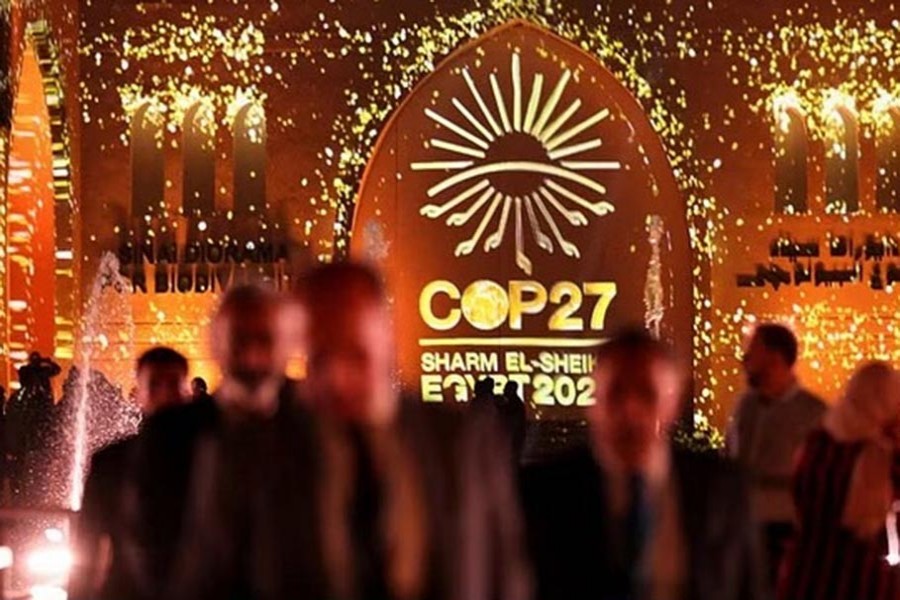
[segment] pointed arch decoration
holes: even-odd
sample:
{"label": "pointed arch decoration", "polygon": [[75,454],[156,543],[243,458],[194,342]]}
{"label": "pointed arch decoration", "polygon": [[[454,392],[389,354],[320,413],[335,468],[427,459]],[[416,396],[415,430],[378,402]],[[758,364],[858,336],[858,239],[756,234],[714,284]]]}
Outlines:
{"label": "pointed arch decoration", "polygon": [[130,135],[132,158],[132,219],[136,220],[160,214],[164,199],[165,186],[164,137],[164,123],[160,110],[153,102],[147,101],[138,107],[132,116]]}
{"label": "pointed arch decoration", "polygon": [[805,115],[800,107],[791,96],[786,96],[775,101],[775,129],[774,133],[775,167],[775,212],[782,214],[799,214],[806,213],[808,209],[809,175],[809,135]]}
{"label": "pointed arch decoration", "polygon": [[858,212],[860,208],[860,194],[859,165],[860,155],[858,118],[851,103],[838,98],[830,98],[826,101],[825,112],[826,125],[825,148],[826,192],[825,203],[825,211],[832,214],[850,214]]}
{"label": "pointed arch decoration", "polygon": [[[692,341],[692,263],[684,203],[660,137],[634,95],[596,57],[549,31],[525,21],[512,21],[455,50],[409,92],[380,133],[365,171],[353,210],[349,253],[380,265],[390,284],[395,321],[402,384],[432,402],[466,401],[478,376],[517,377],[526,402],[548,412],[592,404],[591,382],[582,373],[568,372],[558,379],[544,377],[533,367],[542,356],[582,357],[611,330],[629,323],[645,323],[651,310],[654,330],[690,356]],[[660,234],[648,243],[647,222]],[[451,365],[454,356],[465,356],[469,362]],[[515,368],[503,360],[514,355]]]}
{"label": "pointed arch decoration", "polygon": [[262,212],[266,206],[266,156],[267,122],[264,108],[258,102],[248,102],[239,108],[235,115],[233,128],[234,133],[234,214],[243,215]]}
{"label": "pointed arch decoration", "polygon": [[877,175],[876,207],[882,212],[900,212],[900,106],[894,105],[884,111],[883,126],[879,130],[876,142],[878,163]]}
{"label": "pointed arch decoration", "polygon": [[80,216],[79,206],[74,194],[68,107],[65,98],[63,76],[58,48],[46,21],[37,21],[29,24],[26,31],[26,37],[33,46],[42,78],[42,85],[49,116],[51,141],[55,244],[54,259],[55,288],[54,307],[54,357],[64,365],[73,359],[75,348],[75,332],[77,317],[80,311],[79,264],[77,258]]}
{"label": "pointed arch decoration", "polygon": [[[43,352],[52,352],[55,359],[65,365],[74,355],[76,317],[80,308],[77,255],[79,211],[74,195],[69,133],[59,54],[46,21],[33,21],[24,26],[21,39],[12,40],[13,32],[2,31],[2,44],[21,43],[27,50],[19,54],[16,63],[4,65],[11,78],[2,98],[2,134],[0,142],[0,298],[4,306],[0,316],[0,384],[10,389],[14,359],[11,349],[14,338],[20,347],[16,356],[22,358],[33,341],[26,331],[29,317],[25,314],[34,300],[41,305],[40,318],[49,320],[39,337]],[[39,124],[29,117],[29,126],[45,128],[40,156],[45,188],[36,191],[28,174],[27,156],[21,159],[13,156],[14,117],[26,59],[28,64],[30,110],[40,110]],[[52,287],[42,295],[16,293],[16,298],[11,297],[10,275],[12,266],[20,272],[38,273],[42,281],[52,282]],[[21,191],[32,190],[47,194],[40,205],[29,205],[26,211],[10,208],[13,179]],[[40,258],[21,253],[15,257],[11,251],[9,228],[13,227],[17,245],[31,244],[37,232],[31,212],[41,219]],[[17,172],[10,178],[10,163],[18,160]],[[13,323],[11,307],[19,310],[18,320]]]}
{"label": "pointed arch decoration", "polygon": [[215,178],[216,160],[215,156],[216,124],[213,106],[208,102],[199,101],[185,113],[183,125],[184,172],[183,183],[183,212],[190,217],[210,216],[215,207]]}

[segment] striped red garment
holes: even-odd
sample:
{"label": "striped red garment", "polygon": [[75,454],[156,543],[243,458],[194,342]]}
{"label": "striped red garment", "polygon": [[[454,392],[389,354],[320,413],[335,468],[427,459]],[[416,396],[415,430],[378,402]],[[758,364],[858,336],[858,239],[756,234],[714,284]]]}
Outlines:
{"label": "striped red garment", "polygon": [[[794,495],[799,521],[798,532],[782,564],[777,596],[778,600],[900,600],[900,567],[892,567],[887,560],[888,546],[886,530],[872,540],[862,541],[840,526],[841,518],[855,462],[862,448],[861,444],[840,444],[824,430],[816,430],[809,436],[795,474]],[[900,452],[895,457],[893,470],[895,496],[900,499]]]}

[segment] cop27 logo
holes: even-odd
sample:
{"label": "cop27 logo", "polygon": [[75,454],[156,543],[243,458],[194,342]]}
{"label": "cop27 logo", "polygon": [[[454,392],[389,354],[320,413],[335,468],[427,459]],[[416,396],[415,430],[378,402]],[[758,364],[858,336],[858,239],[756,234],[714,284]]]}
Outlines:
{"label": "cop27 logo", "polygon": [[448,227],[461,227],[478,218],[474,233],[456,245],[455,256],[471,255],[480,247],[486,254],[505,244],[512,220],[517,266],[530,276],[534,267],[528,249],[527,230],[537,247],[549,254],[559,251],[570,258],[580,258],[579,248],[565,236],[565,227],[585,227],[591,217],[603,217],[616,209],[606,198],[606,188],[595,176],[601,172],[621,170],[621,162],[609,160],[589,160],[587,155],[602,146],[603,140],[592,131],[594,127],[609,117],[609,110],[603,109],[591,115],[580,114],[583,101],[565,93],[573,73],[564,68],[549,95],[544,91],[545,73],[535,73],[529,93],[524,89],[520,55],[515,51],[511,56],[511,72],[508,78],[492,73],[486,82],[477,83],[467,68],[461,71],[472,97],[463,99],[453,97],[448,107],[439,112],[430,108],[425,109],[426,116],[438,124],[446,137],[431,137],[429,160],[410,164],[411,170],[443,172],[446,176],[426,190],[430,203],[421,207],[420,215],[433,220],[444,219]]}

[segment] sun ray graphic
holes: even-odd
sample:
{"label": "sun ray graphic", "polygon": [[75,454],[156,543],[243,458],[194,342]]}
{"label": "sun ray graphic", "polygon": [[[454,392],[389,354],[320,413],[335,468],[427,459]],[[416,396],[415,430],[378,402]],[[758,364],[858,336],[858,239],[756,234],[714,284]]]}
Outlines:
{"label": "sun ray graphic", "polygon": [[[520,53],[513,52],[508,73],[491,72],[479,85],[467,67],[461,71],[469,94],[450,99],[451,110],[427,108],[425,114],[443,134],[428,139],[429,157],[409,164],[414,172],[443,174],[441,178],[430,182],[426,193],[430,201],[419,210],[424,218],[445,221],[446,226],[459,229],[475,227],[470,236],[456,245],[455,256],[471,255],[481,245],[485,254],[501,248],[512,226],[516,265],[529,276],[534,270],[533,253],[541,251],[551,254],[558,249],[567,257],[580,258],[580,248],[563,234],[565,228],[585,227],[591,218],[608,216],[616,207],[606,198],[607,188],[595,176],[601,173],[621,170],[622,163],[593,155],[604,147],[602,138],[594,128],[610,116],[608,108],[585,114],[583,99],[572,96],[572,72],[565,68],[555,79],[539,72],[527,78]],[[545,96],[545,79],[549,79],[549,95]]]}

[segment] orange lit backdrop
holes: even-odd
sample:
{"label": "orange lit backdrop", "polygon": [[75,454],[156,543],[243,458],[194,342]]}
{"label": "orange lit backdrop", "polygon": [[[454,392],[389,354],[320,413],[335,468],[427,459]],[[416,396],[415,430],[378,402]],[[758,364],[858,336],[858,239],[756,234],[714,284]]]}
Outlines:
{"label": "orange lit backdrop", "polygon": [[24,362],[31,351],[37,351],[46,356],[53,356],[55,331],[55,287],[54,256],[55,252],[52,157],[48,108],[45,100],[42,78],[33,48],[29,45],[24,55],[18,93],[16,98],[9,156],[7,232],[8,272],[7,295],[8,319],[6,337],[13,367]]}

